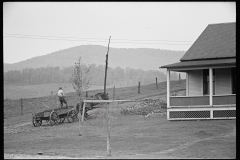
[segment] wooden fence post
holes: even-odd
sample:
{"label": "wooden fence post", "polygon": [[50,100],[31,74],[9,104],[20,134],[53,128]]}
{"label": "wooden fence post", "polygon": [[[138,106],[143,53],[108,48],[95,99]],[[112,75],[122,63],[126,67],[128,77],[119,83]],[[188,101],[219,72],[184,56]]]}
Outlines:
{"label": "wooden fence post", "polygon": [[[109,104],[106,105],[108,105],[107,108],[106,123],[107,137],[107,156],[111,156],[111,152],[110,139],[110,128],[109,124],[110,120],[109,109]],[[114,85],[113,92],[113,101],[114,101],[115,96],[115,87]],[[115,103],[113,102],[113,104]]]}
{"label": "wooden fence post", "polygon": [[158,89],[157,76],[156,78],[156,89]]}
{"label": "wooden fence post", "polygon": [[86,97],[88,97],[88,91],[86,91]]}
{"label": "wooden fence post", "polygon": [[84,120],[84,116],[86,103],[84,103],[83,108],[82,115],[81,119],[82,117],[82,123]]}
{"label": "wooden fence post", "polygon": [[23,105],[22,98],[20,99],[21,107],[21,116],[23,115],[23,111],[22,113],[23,109]]}
{"label": "wooden fence post", "polygon": [[110,119],[109,114],[109,104],[107,104],[107,113],[106,117],[107,119],[106,123],[107,135],[107,156],[111,156],[111,152],[110,141],[110,130],[109,123]]}
{"label": "wooden fence post", "polygon": [[[80,123],[82,117],[83,120],[84,118],[84,113],[83,111],[81,116],[81,110],[80,112],[81,108],[81,107],[83,103],[83,107],[85,111],[85,103],[82,101],[80,101],[80,103],[79,106],[80,104],[79,109],[79,114],[78,112],[79,116],[78,114],[79,120],[79,136],[82,136],[81,131],[81,121]],[[82,123],[83,125],[83,122]]]}
{"label": "wooden fence post", "polygon": [[138,93],[140,93],[140,83],[139,81],[138,88]]}
{"label": "wooden fence post", "polygon": [[113,101],[115,97],[115,87],[114,85],[113,92]]}

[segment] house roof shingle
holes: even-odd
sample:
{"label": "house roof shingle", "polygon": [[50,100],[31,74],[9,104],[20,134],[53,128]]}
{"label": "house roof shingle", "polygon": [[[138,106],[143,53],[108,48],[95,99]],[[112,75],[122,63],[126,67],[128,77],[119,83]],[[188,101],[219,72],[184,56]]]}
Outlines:
{"label": "house roof shingle", "polygon": [[206,28],[185,54],[180,60],[181,61],[196,60],[213,59],[222,58],[227,58],[236,57],[236,23],[235,22],[231,23],[209,24]]}

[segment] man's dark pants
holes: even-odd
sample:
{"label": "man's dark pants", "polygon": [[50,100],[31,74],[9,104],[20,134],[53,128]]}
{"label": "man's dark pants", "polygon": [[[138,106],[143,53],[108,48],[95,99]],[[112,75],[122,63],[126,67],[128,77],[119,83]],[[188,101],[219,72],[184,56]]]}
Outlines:
{"label": "man's dark pants", "polygon": [[63,103],[67,104],[65,105],[68,106],[67,103],[67,102],[64,97],[59,97],[59,100],[61,104],[61,108],[63,105]]}

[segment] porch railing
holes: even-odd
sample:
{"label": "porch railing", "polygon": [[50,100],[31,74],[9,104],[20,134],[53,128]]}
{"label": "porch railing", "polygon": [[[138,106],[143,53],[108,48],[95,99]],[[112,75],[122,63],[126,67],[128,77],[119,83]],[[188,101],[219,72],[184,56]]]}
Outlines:
{"label": "porch railing", "polygon": [[236,95],[232,95],[233,94],[229,95],[213,95],[213,105],[225,105],[232,104],[236,104]]}
{"label": "porch railing", "polygon": [[179,96],[175,97],[170,97],[170,107],[173,106],[186,106],[201,105],[209,105],[209,96]]}
{"label": "porch railing", "polygon": [[[210,105],[209,100],[209,95],[204,95],[202,96],[174,96],[170,97],[170,107],[173,106],[205,106]],[[213,95],[213,106],[216,105],[216,106],[221,105],[223,106],[228,105],[232,105],[236,104],[236,95],[231,94],[229,95]]]}

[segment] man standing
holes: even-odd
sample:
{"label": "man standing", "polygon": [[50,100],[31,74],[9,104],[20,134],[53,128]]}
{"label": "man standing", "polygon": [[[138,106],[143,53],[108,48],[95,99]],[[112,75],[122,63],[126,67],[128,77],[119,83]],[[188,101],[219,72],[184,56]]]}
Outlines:
{"label": "man standing", "polygon": [[66,105],[66,107],[67,105],[68,107],[67,102],[64,97],[65,97],[64,93],[62,89],[62,87],[59,87],[58,95],[60,103],[61,103],[61,107],[62,107],[64,102]]}

